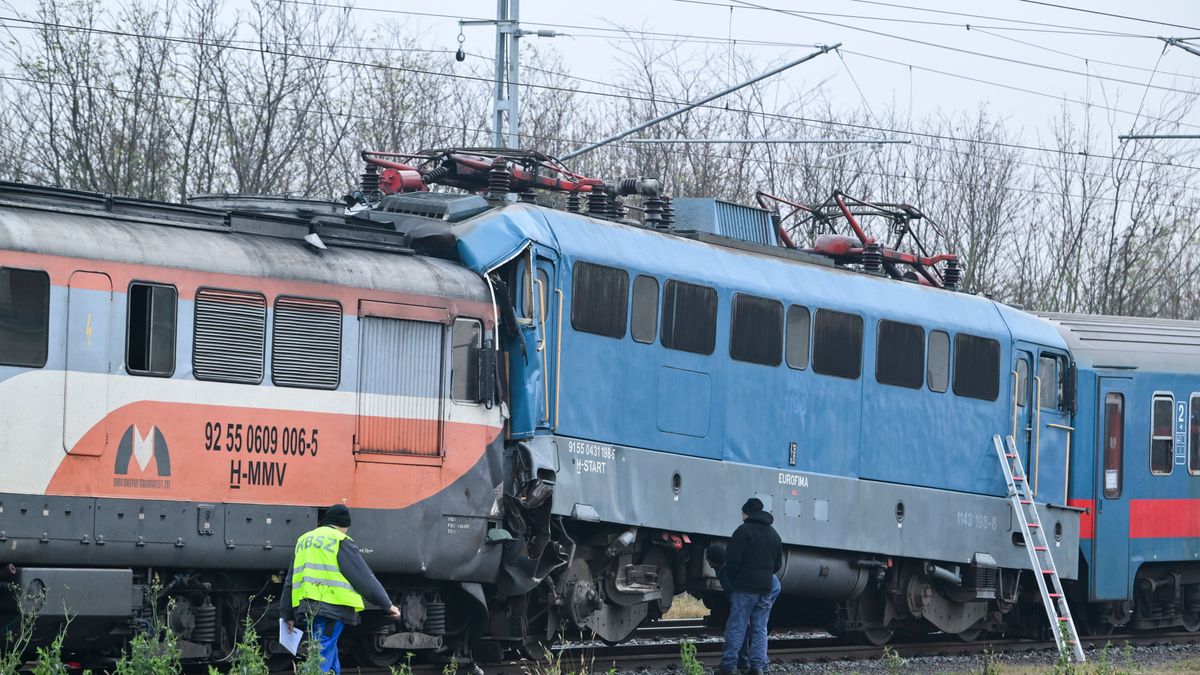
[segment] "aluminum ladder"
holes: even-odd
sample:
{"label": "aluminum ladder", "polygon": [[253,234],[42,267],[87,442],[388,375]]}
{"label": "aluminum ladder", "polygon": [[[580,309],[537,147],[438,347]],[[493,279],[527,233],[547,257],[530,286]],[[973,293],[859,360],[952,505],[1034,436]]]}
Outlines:
{"label": "aluminum ladder", "polygon": [[1008,435],[1004,441],[997,435],[992,438],[1006,481],[1008,495],[1017,518],[1051,629],[1060,654],[1070,649],[1076,662],[1083,663],[1085,658],[1081,643],[1065,595],[1028,483],[1013,437]]}

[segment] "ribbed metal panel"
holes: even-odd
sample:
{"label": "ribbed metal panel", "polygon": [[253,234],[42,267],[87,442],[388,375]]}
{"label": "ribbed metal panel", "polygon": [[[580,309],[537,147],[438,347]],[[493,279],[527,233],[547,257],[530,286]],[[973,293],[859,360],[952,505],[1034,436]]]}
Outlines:
{"label": "ribbed metal panel", "polygon": [[279,386],[331,389],[337,388],[340,378],[342,311],[340,304],[334,301],[279,296],[274,307],[272,342],[272,382]]}
{"label": "ribbed metal panel", "polygon": [[680,198],[672,201],[676,210],[679,229],[700,231],[749,242],[770,246],[777,246],[776,234],[769,212],[762,209],[710,198]]}
{"label": "ribbed metal panel", "polygon": [[211,289],[201,289],[196,293],[195,302],[193,372],[196,379],[229,382],[257,384],[263,380],[265,353],[266,316],[266,299],[263,295]]}
{"label": "ribbed metal panel", "polygon": [[357,446],[358,452],[436,456],[440,453],[444,336],[442,324],[388,318],[362,317],[360,324],[361,335]]}
{"label": "ribbed metal panel", "polygon": [[775,245],[774,229],[770,219],[769,213],[763,210],[732,203],[716,200],[715,204],[717,227],[717,233],[728,237],[766,245]]}

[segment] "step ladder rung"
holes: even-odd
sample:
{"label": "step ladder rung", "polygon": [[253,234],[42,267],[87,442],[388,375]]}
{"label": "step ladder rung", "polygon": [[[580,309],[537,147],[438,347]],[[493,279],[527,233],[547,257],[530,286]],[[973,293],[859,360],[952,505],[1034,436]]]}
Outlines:
{"label": "step ladder rung", "polygon": [[[1001,464],[1009,495],[1018,523],[1029,539],[1026,550],[1033,570],[1040,570],[1043,577],[1037,578],[1037,585],[1049,623],[1054,630],[1055,641],[1060,653],[1065,654],[1070,653],[1074,661],[1082,663],[1085,658],[1076,628],[1065,600],[1063,590],[1047,540],[1041,530],[1041,524],[1017,446],[1012,436],[1003,439],[999,434],[992,438]],[[1059,626],[1066,627],[1065,633],[1060,630]],[[1044,555],[1044,559],[1037,556]]]}

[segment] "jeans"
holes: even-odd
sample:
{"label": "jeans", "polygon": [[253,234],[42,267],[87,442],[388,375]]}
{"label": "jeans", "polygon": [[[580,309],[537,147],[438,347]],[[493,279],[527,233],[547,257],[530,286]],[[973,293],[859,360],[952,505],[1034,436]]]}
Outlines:
{"label": "jeans", "polygon": [[343,622],[321,616],[316,616],[311,623],[311,629],[320,646],[321,668],[323,673],[331,672],[335,675],[341,675],[340,662],[338,652],[338,641],[343,629]]}
{"label": "jeans", "polygon": [[727,670],[733,670],[739,667],[739,653],[748,646],[749,667],[757,669],[765,669],[768,663],[767,656],[767,625],[771,609],[780,592],[779,580],[773,578],[771,592],[763,594],[736,592],[730,593],[730,613],[726,624],[724,647],[720,667]]}

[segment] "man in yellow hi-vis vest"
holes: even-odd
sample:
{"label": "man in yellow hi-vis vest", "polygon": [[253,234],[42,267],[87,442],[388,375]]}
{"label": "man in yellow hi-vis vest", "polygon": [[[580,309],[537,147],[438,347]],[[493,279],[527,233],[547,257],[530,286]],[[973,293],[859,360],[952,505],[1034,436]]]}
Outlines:
{"label": "man in yellow hi-vis vest", "polygon": [[385,590],[367,566],[359,550],[347,533],[351,523],[350,512],[346,506],[337,503],[326,511],[321,526],[299,537],[295,546],[292,568],[286,578],[280,602],[282,615],[291,630],[299,617],[316,637],[320,645],[323,672],[341,673],[337,645],[344,624],[358,624],[358,614],[365,608],[364,598],[397,619],[401,612],[391,601]]}

